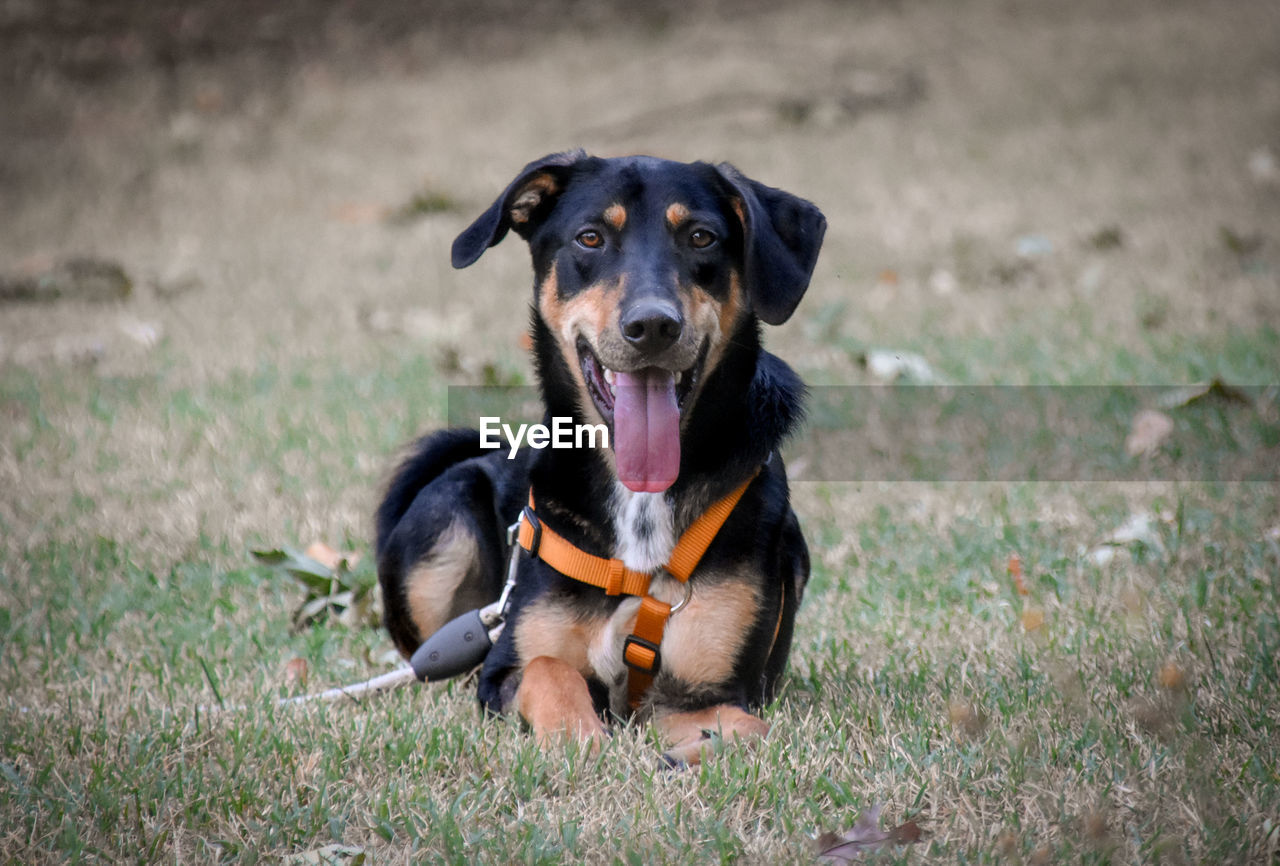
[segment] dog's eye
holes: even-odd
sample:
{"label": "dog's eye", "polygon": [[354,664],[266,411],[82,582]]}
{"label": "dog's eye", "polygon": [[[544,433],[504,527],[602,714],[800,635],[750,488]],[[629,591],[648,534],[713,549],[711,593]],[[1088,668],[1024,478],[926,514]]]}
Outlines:
{"label": "dog's eye", "polygon": [[581,246],[590,249],[597,249],[604,245],[604,238],[600,232],[593,230],[585,230],[577,235],[576,240]]}
{"label": "dog's eye", "polygon": [[691,246],[697,249],[705,249],[714,244],[717,238],[713,233],[704,229],[698,229],[689,234],[689,242]]}

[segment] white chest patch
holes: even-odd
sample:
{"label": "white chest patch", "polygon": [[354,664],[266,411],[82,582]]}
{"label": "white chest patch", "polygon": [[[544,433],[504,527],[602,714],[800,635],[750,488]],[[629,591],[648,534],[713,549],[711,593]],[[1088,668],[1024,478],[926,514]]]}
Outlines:
{"label": "white chest patch", "polygon": [[675,546],[673,511],[663,493],[636,493],[617,483],[613,500],[614,521],[617,540],[614,555],[630,569],[637,571],[650,572],[666,564]]}
{"label": "white chest patch", "polygon": [[[616,538],[614,556],[634,571],[653,572],[668,563],[675,546],[673,508],[662,493],[635,493],[618,482],[611,502]],[[628,712],[626,667],[623,658],[623,642],[633,629],[641,599],[630,597],[622,600],[605,627],[599,630],[588,649],[588,659],[598,678],[609,685],[611,709],[623,716]],[[682,588],[675,580],[655,575],[650,591],[655,597],[673,604],[682,595]]]}

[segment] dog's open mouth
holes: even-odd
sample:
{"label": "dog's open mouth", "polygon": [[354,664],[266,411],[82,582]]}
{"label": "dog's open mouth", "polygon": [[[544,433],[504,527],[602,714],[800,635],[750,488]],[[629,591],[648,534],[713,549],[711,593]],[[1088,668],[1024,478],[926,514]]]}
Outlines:
{"label": "dog's open mouth", "polygon": [[639,492],[660,492],[670,487],[678,475],[680,462],[680,428],[681,412],[701,373],[709,345],[705,341],[693,365],[682,371],[673,371],[651,366],[628,372],[611,370],[604,366],[585,339],[578,338],[577,351],[587,389],[597,409],[611,428],[611,441],[615,455],[619,479],[630,489]]}

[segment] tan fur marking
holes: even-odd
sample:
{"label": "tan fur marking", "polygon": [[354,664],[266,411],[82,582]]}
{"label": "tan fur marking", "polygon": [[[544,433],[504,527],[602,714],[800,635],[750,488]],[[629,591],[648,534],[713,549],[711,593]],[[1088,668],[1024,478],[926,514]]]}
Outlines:
{"label": "tan fur marking", "polygon": [[660,736],[672,746],[664,753],[669,759],[689,765],[698,764],[711,751],[712,743],[702,732],[707,731],[719,734],[726,741],[750,741],[766,737],[770,726],[761,719],[735,706],[721,705],[693,712],[659,715],[655,720]]}
{"label": "tan fur marking", "polygon": [[406,599],[410,616],[423,639],[434,633],[445,623],[455,593],[478,556],[476,540],[460,521],[454,521],[440,535],[428,556],[410,569],[404,582]]}
{"label": "tan fur marking", "polygon": [[563,320],[563,305],[558,296],[558,284],[556,272],[552,269],[539,288],[539,311],[543,319],[553,333],[558,335],[561,331]]}
{"label": "tan fur marking", "polygon": [[579,620],[562,606],[549,599],[541,599],[521,611],[516,628],[515,639],[519,659],[531,660],[541,656],[553,657],[562,660],[584,675],[590,675],[592,671],[588,658],[588,647],[595,635],[603,627],[603,622],[597,619]]}
{"label": "tan fur marking", "polygon": [[558,183],[551,174],[541,174],[533,177],[520,191],[512,205],[509,214],[513,222],[522,224],[528,221],[533,211],[546,196],[555,194],[559,188]]}
{"label": "tan fur marking", "polygon": [[[571,298],[563,304],[564,318],[559,336],[566,347],[572,348],[573,338],[576,334],[581,333],[594,343],[598,342],[600,336],[609,325],[610,318],[616,314],[616,290],[611,287],[596,285],[590,287]],[[572,357],[572,353],[566,353],[566,357]]]}
{"label": "tan fur marking", "polygon": [[744,304],[744,296],[739,275],[736,271],[731,271],[729,282],[729,291],[727,299],[720,305],[719,314],[719,320],[721,332],[726,338],[732,334],[742,313]]}
{"label": "tan fur marking", "polygon": [[586,681],[581,673],[560,659],[543,656],[531,660],[524,668],[522,679],[515,698],[515,704],[520,714],[531,726],[539,744],[545,747],[559,739],[572,737],[596,750],[603,742],[607,732],[596,714]]}
{"label": "tan fur marking", "polygon": [[676,228],[685,222],[690,217],[690,210],[686,205],[679,203],[672,203],[666,210],[665,214],[667,222],[672,228]]}
{"label": "tan fur marking", "polygon": [[616,230],[622,230],[627,220],[627,213],[624,207],[620,204],[615,203],[608,207],[604,212],[603,216],[606,222]]}
{"label": "tan fur marking", "polygon": [[695,587],[688,606],[674,614],[669,621],[662,642],[663,670],[690,684],[721,683],[729,679],[735,662],[756,619],[759,605],[754,587],[741,581],[730,580],[723,583]]}
{"label": "tan fur marking", "polygon": [[618,286],[594,285],[565,300],[558,297],[557,285],[554,273],[550,274],[540,289],[540,311],[544,320],[555,335],[567,360],[575,358],[574,345],[576,337],[579,333],[595,344],[616,315]]}
{"label": "tan fur marking", "polygon": [[698,333],[711,336],[705,370],[700,378],[705,381],[719,362],[725,346],[744,312],[744,297],[739,276],[736,272],[730,275],[729,295],[724,302],[718,301],[702,288],[696,286],[686,294],[685,319]]}
{"label": "tan fur marking", "polygon": [[588,397],[580,366],[576,362],[577,354],[575,345],[577,336],[582,335],[594,346],[598,346],[602,335],[609,329],[615,327],[618,314],[618,299],[622,290],[621,283],[592,285],[567,300],[559,299],[556,278],[552,272],[539,289],[539,312],[556,338],[562,355],[568,362],[576,384],[583,397],[583,406],[594,415],[594,403]]}

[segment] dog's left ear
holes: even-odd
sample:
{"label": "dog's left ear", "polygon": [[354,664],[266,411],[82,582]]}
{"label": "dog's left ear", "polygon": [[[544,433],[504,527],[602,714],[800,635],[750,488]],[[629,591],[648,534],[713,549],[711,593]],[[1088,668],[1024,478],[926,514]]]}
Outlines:
{"label": "dog's left ear", "polygon": [[566,152],[551,154],[528,164],[487,210],[456,238],[452,246],[451,261],[454,268],[464,268],[474,263],[486,249],[499,243],[512,228],[526,240],[535,226],[549,211],[556,198],[563,190],[572,167],[588,156],[581,149]]}
{"label": "dog's left ear", "polygon": [[745,288],[755,313],[768,324],[779,325],[789,319],[807,289],[821,246],[827,223],[821,211],[812,203],[786,192],[751,180],[726,162],[716,168],[732,190],[734,208],[743,224],[744,240]]}

